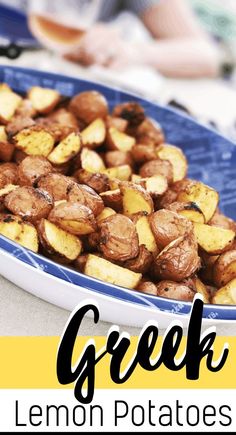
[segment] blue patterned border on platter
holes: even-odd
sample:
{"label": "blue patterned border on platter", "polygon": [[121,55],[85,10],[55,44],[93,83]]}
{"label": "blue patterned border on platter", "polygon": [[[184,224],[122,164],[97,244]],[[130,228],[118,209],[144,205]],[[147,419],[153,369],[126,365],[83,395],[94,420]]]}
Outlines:
{"label": "blue patterned border on platter", "polygon": [[[234,144],[214,131],[197,123],[190,117],[180,114],[178,111],[149,102],[139,97],[96,83],[64,76],[20,68],[0,67],[0,81],[6,82],[17,92],[24,93],[33,85],[55,88],[63,95],[70,96],[85,90],[98,90],[105,95],[111,108],[116,104],[132,99],[141,103],[144,107],[147,114],[161,124],[165,132],[168,142],[180,146],[187,156],[189,163],[189,176],[200,180],[214,187],[219,191],[221,199],[221,210],[236,220],[236,148]],[[134,290],[129,290],[91,278],[65,266],[59,265],[40,255],[32,252],[1,236],[0,237],[0,249],[4,251],[30,266],[68,282],[75,284],[95,292],[120,300],[142,306],[182,315],[190,313],[191,303],[183,302],[140,293]],[[206,304],[204,308],[204,317],[222,320],[236,320],[236,306],[210,305]]]}

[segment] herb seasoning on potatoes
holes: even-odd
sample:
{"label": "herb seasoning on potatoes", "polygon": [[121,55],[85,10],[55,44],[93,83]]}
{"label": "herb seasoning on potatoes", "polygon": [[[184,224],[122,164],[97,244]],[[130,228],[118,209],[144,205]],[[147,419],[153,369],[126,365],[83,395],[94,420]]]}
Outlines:
{"label": "herb seasoning on potatoes", "polygon": [[17,95],[7,84],[0,87],[0,233],[34,252],[38,252],[62,264],[68,264],[80,272],[110,283],[161,297],[191,302],[197,292],[201,293],[205,303],[226,304],[236,304],[236,223],[218,210],[219,196],[215,190],[199,181],[187,179],[187,160],[181,149],[166,142],[161,126],[146,116],[143,108],[136,102],[128,102],[116,105],[110,113],[108,103],[103,95],[92,90],[81,93],[70,99],[62,98],[56,90],[38,87],[30,88],[26,96]]}

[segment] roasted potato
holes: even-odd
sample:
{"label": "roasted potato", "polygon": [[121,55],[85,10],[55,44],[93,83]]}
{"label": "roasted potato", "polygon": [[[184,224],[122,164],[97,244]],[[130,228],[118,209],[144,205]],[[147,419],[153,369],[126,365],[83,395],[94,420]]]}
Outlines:
{"label": "roasted potato", "polygon": [[174,212],[167,210],[163,209],[151,214],[149,218],[150,227],[155,238],[158,248],[161,250],[171,243],[177,239],[182,236],[189,236],[193,235],[193,224],[187,219],[181,216]]}
{"label": "roasted potato", "polygon": [[138,256],[139,252],[139,244],[138,235],[135,226],[131,220],[127,217],[121,214],[117,213],[108,217],[100,223],[100,249],[106,258],[110,260],[119,261],[124,261],[132,259]]}
{"label": "roasted potato", "polygon": [[66,138],[69,134],[74,133],[78,133],[78,128],[76,128],[68,124],[64,125],[61,124],[48,117],[48,118],[43,117],[39,117],[35,119],[35,124],[42,129],[46,130],[47,131],[51,134],[54,139],[55,143],[57,143],[61,141]]}
{"label": "roasted potato", "polygon": [[106,169],[103,161],[99,154],[94,151],[89,149],[90,148],[83,148],[80,156],[82,169],[92,173],[98,173]]}
{"label": "roasted potato", "polygon": [[193,281],[195,285],[196,289],[197,292],[201,294],[203,298],[203,302],[206,303],[210,303],[210,295],[208,290],[207,289],[207,288],[200,279],[195,277],[194,279],[193,277]]}
{"label": "roasted potato", "polygon": [[105,207],[101,213],[97,216],[97,221],[98,225],[105,219],[108,217],[116,214],[115,210],[113,210],[113,209],[109,207]]}
{"label": "roasted potato", "polygon": [[52,222],[59,227],[66,231],[77,236],[89,234],[97,230],[97,224],[93,212],[87,207],[76,202],[64,202],[55,206],[51,211],[48,216],[48,220]]}
{"label": "roasted potato", "polygon": [[154,145],[150,144],[151,145],[145,144],[135,144],[132,148],[130,152],[134,161],[139,164],[145,163],[149,161],[155,161],[156,159],[156,150]]}
{"label": "roasted potato", "polygon": [[87,185],[98,193],[101,193],[111,189],[110,188],[109,179],[107,175],[103,173],[92,173],[84,169],[79,169],[74,173],[74,177],[82,184],[86,184]]}
{"label": "roasted potato", "polygon": [[3,124],[7,124],[11,119],[14,115],[17,109],[20,105],[22,101],[22,97],[13,92],[10,88],[5,88],[1,87],[0,90],[0,122]]}
{"label": "roasted potato", "polygon": [[176,282],[180,282],[189,277],[193,275],[200,267],[200,259],[198,255],[197,248],[197,244],[193,237],[189,236],[182,236],[173,241],[162,250],[155,259],[154,266],[154,273],[157,278],[161,280],[171,280]]}
{"label": "roasted potato", "polygon": [[145,118],[145,114],[144,110],[142,106],[136,102],[130,102],[126,103],[117,104],[113,110],[113,116],[125,119],[130,127],[136,127],[140,125],[144,120]]}
{"label": "roasted potato", "polygon": [[223,287],[218,290],[217,290],[212,299],[212,303],[217,304],[235,305],[236,303],[236,279],[233,279],[233,280],[229,282]]}
{"label": "roasted potato", "polygon": [[114,180],[112,179],[123,181],[128,181],[130,178],[132,174],[132,170],[130,166],[128,165],[121,165],[123,166],[111,167],[102,171],[102,174],[105,174],[109,179]]}
{"label": "roasted potato", "polygon": [[106,118],[105,123],[106,121],[106,128],[108,129],[111,127],[113,127],[118,130],[122,132],[125,132],[128,126],[128,121],[124,119],[119,117],[113,116],[108,115]]}
{"label": "roasted potato", "polygon": [[51,210],[53,206],[53,201],[51,196],[46,192],[42,190],[27,186],[23,186],[13,190],[5,197],[4,202],[5,207],[9,210],[15,215],[21,216],[24,221],[28,221],[34,223],[38,221],[42,218],[47,217]]}
{"label": "roasted potato", "polygon": [[82,249],[82,245],[80,239],[74,235],[70,233],[63,230],[51,222],[46,219],[41,219],[41,220],[38,226],[38,232],[41,243],[47,252],[52,255],[56,254],[59,258],[64,259],[68,262],[74,261],[80,254]]}
{"label": "roasted potato", "polygon": [[170,299],[171,299],[183,301],[193,301],[196,292],[191,288],[184,283],[179,283],[169,280],[163,280],[156,285],[156,295]]}
{"label": "roasted potato", "polygon": [[115,151],[109,151],[105,153],[104,158],[106,165],[109,168],[120,166],[129,165],[129,167],[132,167],[133,163],[132,157],[130,152],[126,152],[118,150],[113,150]]}
{"label": "roasted potato", "polygon": [[153,257],[149,250],[144,246],[146,245],[140,245],[139,250],[139,254],[134,259],[128,260],[124,263],[124,266],[130,270],[134,271],[135,272],[145,274],[148,272],[152,265],[153,261]]}
{"label": "roasted potato", "polygon": [[157,157],[165,161],[167,160],[171,163],[173,170],[173,181],[175,182],[181,180],[185,178],[187,173],[187,161],[185,156],[181,149],[175,146],[167,144],[163,144],[158,148],[157,153]]}
{"label": "roasted potato", "polygon": [[157,245],[155,239],[155,238],[151,229],[148,217],[146,213],[145,212],[141,212],[130,216],[135,225],[139,240],[139,245],[144,245],[150,253],[156,254],[158,251]]}
{"label": "roasted potato", "polygon": [[44,175],[39,177],[34,184],[34,187],[37,187],[47,192],[53,199],[55,201],[65,200],[68,199],[68,190],[72,185],[76,185],[76,184],[71,178],[61,174],[57,173],[49,173],[48,175]]}
{"label": "roasted potato", "polygon": [[4,162],[10,162],[12,159],[15,147],[14,144],[11,143],[6,141],[0,141],[0,160]]}
{"label": "roasted potato", "polygon": [[108,105],[106,100],[104,96],[100,93],[96,91],[87,91],[81,93],[77,95],[72,98],[69,104],[69,109],[78,119],[82,121],[87,125],[99,118],[105,119],[108,114]]}
{"label": "roasted potato", "polygon": [[156,198],[161,196],[167,191],[168,187],[168,183],[166,177],[165,177],[162,175],[154,175],[154,176],[144,179],[143,178],[144,184],[144,186],[147,191],[153,197],[151,198]]}
{"label": "roasted potato", "polygon": [[153,202],[151,196],[145,189],[138,185],[134,183],[128,182],[120,182],[120,191],[122,196],[123,208],[124,214],[129,215],[140,212],[146,212],[149,214],[153,212],[154,208]]}
{"label": "roasted potato", "polygon": [[127,135],[127,134],[120,131],[113,127],[111,127],[108,129],[106,141],[108,149],[113,150],[117,150],[125,152],[129,152],[135,144],[135,138],[132,136]]}
{"label": "roasted potato", "polygon": [[89,254],[85,267],[84,272],[85,274],[103,281],[120,286],[131,289],[136,287],[139,283],[142,277],[141,273],[136,273],[123,267],[114,264],[106,260],[95,255]]}
{"label": "roasted potato", "polygon": [[75,132],[78,128],[78,123],[76,117],[70,112],[64,108],[61,108],[53,112],[49,115],[49,119],[63,126],[71,127],[71,128],[75,129]]}
{"label": "roasted potato", "polygon": [[121,194],[120,189],[114,189],[116,190],[111,190],[104,192],[100,194],[105,205],[105,206],[113,209],[117,212],[119,213],[123,211],[123,205],[122,198]]}
{"label": "roasted potato", "polygon": [[213,279],[216,286],[220,288],[220,287],[224,286],[229,282],[236,278],[236,250],[231,250],[229,251],[224,253],[219,256],[214,264],[213,273]]}
{"label": "roasted potato", "polygon": [[81,133],[81,135],[83,146],[90,148],[96,148],[102,145],[106,137],[106,130],[105,123],[103,119],[100,118],[95,120],[84,129]]}
{"label": "roasted potato", "polygon": [[77,155],[81,148],[81,138],[79,134],[73,132],[60,142],[47,157],[50,162],[55,165],[61,165],[66,163],[71,160],[71,159]]}
{"label": "roasted potato", "polygon": [[136,290],[137,290],[144,293],[155,295],[157,295],[157,290],[156,286],[153,282],[149,281],[142,280],[136,288]]}
{"label": "roasted potato", "polygon": [[7,163],[0,164],[0,188],[2,188],[9,184],[17,184],[18,182],[18,174],[17,165],[14,163],[9,163],[11,162]]}
{"label": "roasted potato", "polygon": [[204,215],[198,206],[194,203],[190,202],[191,203],[174,202],[169,205],[166,206],[167,209],[171,211],[175,212],[179,214],[193,222],[201,223],[205,223],[205,217]]}
{"label": "roasted potato", "polygon": [[68,201],[74,202],[78,202],[83,205],[87,206],[93,213],[95,217],[101,213],[103,211],[104,207],[104,203],[101,197],[92,189],[89,186],[85,185],[80,185],[76,183],[72,183],[67,190],[67,197]]}
{"label": "roasted potato", "polygon": [[235,231],[236,233],[236,223],[231,219],[227,217],[221,213],[217,212],[215,212],[215,213],[211,219],[208,223],[210,225],[215,227],[219,227]]}
{"label": "roasted potato", "polygon": [[209,254],[214,255],[220,254],[230,249],[235,238],[235,232],[231,230],[227,230],[223,228],[218,227],[214,227],[209,225],[197,223],[195,221],[194,226],[194,230],[195,236],[200,247]]}
{"label": "roasted potato", "polygon": [[53,172],[53,168],[49,161],[44,157],[36,156],[28,156],[19,164],[18,169],[18,176],[19,184],[22,186],[33,186],[39,177],[49,174]]}
{"label": "roasted potato", "polygon": [[34,127],[27,128],[22,130],[14,136],[14,139],[16,147],[17,148],[25,152],[26,154],[36,156],[42,156],[47,157],[53,149],[54,145],[54,137],[46,130],[39,126],[32,126]]}
{"label": "roasted potato", "polygon": [[30,118],[34,118],[37,116],[37,112],[34,108],[31,101],[27,98],[25,97],[17,108],[15,114],[15,116]]}
{"label": "roasted potato", "polygon": [[148,144],[148,145],[152,144],[155,146],[157,146],[164,143],[165,137],[164,138],[164,133],[160,125],[156,122],[149,118],[146,118],[134,131],[133,133],[136,138],[137,142],[143,144]]}
{"label": "roasted potato", "polygon": [[83,255],[79,255],[76,260],[75,260],[73,264],[74,266],[79,272],[84,273],[85,266],[88,258],[88,254],[81,254]]}
{"label": "roasted potato", "polygon": [[29,223],[24,221],[18,216],[4,215],[5,216],[0,218],[0,234],[18,243],[22,246],[36,252],[38,251],[38,235],[36,230],[34,226]]}
{"label": "roasted potato", "polygon": [[213,189],[206,185],[200,182],[193,182],[195,181],[185,184],[185,189],[180,191],[177,197],[177,201],[184,202],[192,202],[196,204],[204,214],[206,223],[212,218],[215,212],[218,205],[219,200],[219,196],[217,192]]}
{"label": "roasted potato", "polygon": [[37,86],[33,86],[28,93],[28,97],[34,109],[39,113],[46,114],[52,111],[59,102],[60,100],[60,95],[57,91],[52,89],[44,88]]}
{"label": "roasted potato", "polygon": [[15,115],[7,125],[6,128],[6,132],[9,138],[11,138],[14,136],[23,129],[31,127],[35,125],[35,121],[32,118],[20,115]]}
{"label": "roasted potato", "polygon": [[176,201],[177,197],[177,193],[173,190],[169,188],[168,189],[168,190],[155,201],[155,209],[160,209],[169,208],[170,205]]}
{"label": "roasted potato", "polygon": [[172,165],[169,161],[165,160],[156,159],[147,162],[140,168],[139,173],[142,178],[147,178],[151,177],[155,175],[160,175],[164,176],[167,180],[169,185],[170,184],[171,184],[173,180],[173,170]]}
{"label": "roasted potato", "polygon": [[201,278],[203,279],[204,283],[211,284],[215,283],[214,282],[213,274],[214,272],[214,267],[215,263],[219,257],[219,255],[210,255],[204,251],[200,249],[199,250],[199,254],[201,258],[202,262],[202,267],[199,273]]}

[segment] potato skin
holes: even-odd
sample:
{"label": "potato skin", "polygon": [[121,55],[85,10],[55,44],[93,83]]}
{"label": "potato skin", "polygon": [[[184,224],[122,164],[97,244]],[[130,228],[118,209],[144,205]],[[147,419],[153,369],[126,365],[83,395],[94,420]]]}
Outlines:
{"label": "potato skin", "polygon": [[122,265],[125,267],[133,271],[134,272],[145,274],[148,272],[151,266],[153,261],[153,257],[152,255],[145,246],[146,245],[140,245],[139,248],[139,252],[138,256],[133,259],[127,261]]}
{"label": "potato skin", "polygon": [[226,229],[232,230],[236,232],[236,224],[233,220],[218,212],[216,212],[208,223],[209,225]]}
{"label": "potato skin", "polygon": [[144,144],[152,144],[156,146],[160,145],[160,144],[164,143],[165,139],[164,133],[160,125],[154,124],[152,120],[148,118],[145,118],[143,122],[138,126],[134,132],[133,132],[137,140],[137,142]]}
{"label": "potato skin", "polygon": [[133,162],[133,160],[130,152],[125,152],[118,150],[112,150],[114,151],[109,151],[105,153],[104,158],[107,168],[120,166],[125,165],[130,165],[132,168]]}
{"label": "potato skin", "polygon": [[145,115],[144,110],[142,106],[136,102],[130,102],[122,103],[118,105],[116,105],[113,111],[113,116],[121,118],[127,120],[130,127],[136,127],[141,124],[144,120],[145,119]]}
{"label": "potato skin", "polygon": [[35,223],[41,219],[47,217],[51,210],[53,206],[53,201],[51,196],[46,192],[42,190],[26,186],[18,188],[11,192],[5,197],[4,202],[5,207],[12,212],[12,213],[21,217],[26,221],[33,223]]}
{"label": "potato skin", "polygon": [[0,164],[0,188],[3,188],[5,185],[10,184],[17,184],[18,182],[18,174],[17,165],[14,163],[8,162],[10,163],[4,163]]}
{"label": "potato skin", "polygon": [[121,193],[119,189],[114,189],[116,190],[110,190],[101,194],[103,201],[105,206],[111,208],[116,211],[116,212],[121,213],[123,209],[122,198],[122,197]]}
{"label": "potato skin", "polygon": [[151,294],[156,296],[157,294],[157,290],[156,286],[152,281],[148,281],[142,280],[138,286],[137,285],[136,290],[147,294]]}
{"label": "potato skin", "polygon": [[139,172],[140,176],[144,178],[148,178],[154,175],[162,175],[167,178],[168,184],[171,184],[173,180],[173,169],[171,164],[169,161],[165,160],[155,159],[157,160],[152,160],[147,162],[141,167]]}
{"label": "potato skin", "polygon": [[84,169],[79,169],[74,173],[74,177],[80,182],[78,183],[84,184],[88,186],[94,190],[95,192],[100,193],[104,192],[110,189],[109,179],[105,174],[99,173],[93,173],[89,172]]}
{"label": "potato skin", "polygon": [[73,179],[62,174],[56,173],[50,173],[50,174],[39,177],[36,181],[33,187],[37,187],[47,192],[53,197],[54,201],[66,200],[68,195],[68,190],[74,182]]}
{"label": "potato skin", "polygon": [[[97,226],[96,221],[94,216],[91,210],[87,207],[76,202],[66,202],[57,205],[52,209],[47,219],[64,230],[72,234],[77,235],[83,235],[91,233],[97,230]],[[73,226],[73,223],[78,224]],[[72,220],[72,226],[70,223]]]}
{"label": "potato skin", "polygon": [[176,201],[177,197],[177,193],[173,190],[170,187],[162,196],[155,201],[155,208],[156,210],[160,209],[169,208],[169,207],[172,203]]}
{"label": "potato skin", "polygon": [[189,235],[193,234],[193,224],[187,219],[183,217],[172,211],[163,209],[156,212],[150,215],[149,220],[150,225],[156,241],[158,248],[161,249],[165,248],[168,244],[180,237],[185,235]]}
{"label": "potato skin", "polygon": [[12,159],[13,154],[15,149],[14,144],[11,143],[6,141],[0,141],[0,161],[6,162],[10,162]]}
{"label": "potato skin", "polygon": [[38,178],[44,175],[47,175],[53,172],[53,168],[49,161],[44,157],[36,156],[28,156],[19,164],[18,168],[18,172],[19,184],[23,186],[33,186],[35,182],[36,182]]}
{"label": "potato skin", "polygon": [[134,161],[139,164],[145,163],[149,161],[155,161],[156,159],[156,155],[155,146],[151,144],[152,145],[144,144],[136,144],[132,147],[131,152],[131,154]]}
{"label": "potato skin", "polygon": [[131,220],[127,217],[118,213],[107,218],[101,222],[100,227],[101,234],[100,243],[100,249],[105,257],[108,259],[116,261],[124,261],[132,259],[136,257],[139,253],[139,244],[138,237],[135,226]]}
{"label": "potato skin", "polygon": [[27,128],[31,127],[35,125],[35,121],[31,118],[24,115],[20,116],[19,115],[13,117],[6,127],[6,131],[8,135],[9,138],[11,138],[15,135],[20,131],[25,128]]}
{"label": "potato skin", "polygon": [[[221,254],[214,264],[213,273],[213,280],[216,286],[220,288],[223,287],[236,277],[236,250],[234,249]],[[233,264],[234,263],[233,267],[229,267]]]}
{"label": "potato skin", "polygon": [[81,93],[77,95],[72,98],[69,104],[69,109],[78,119],[82,121],[87,125],[94,121],[95,119],[100,118],[105,118],[108,114],[108,105],[106,100],[103,95],[96,91],[87,91]]}
{"label": "potato skin", "polygon": [[168,299],[172,299],[189,302],[193,301],[194,296],[196,292],[184,283],[177,283],[173,281],[169,280],[163,280],[156,285],[156,291],[157,296],[164,297]]}
{"label": "potato skin", "polygon": [[69,187],[67,191],[67,197],[68,201],[74,202],[78,202],[88,207],[93,213],[95,217],[99,215],[103,210],[104,208],[104,204],[102,199],[93,189],[86,185],[82,184],[72,183]]}
{"label": "potato skin", "polygon": [[158,255],[155,259],[154,266],[154,274],[158,279],[163,280],[171,280],[176,282],[180,282],[187,278],[191,276],[199,269],[200,265],[200,260],[197,249],[197,244],[193,237],[187,236],[182,236],[172,242],[163,249]]}

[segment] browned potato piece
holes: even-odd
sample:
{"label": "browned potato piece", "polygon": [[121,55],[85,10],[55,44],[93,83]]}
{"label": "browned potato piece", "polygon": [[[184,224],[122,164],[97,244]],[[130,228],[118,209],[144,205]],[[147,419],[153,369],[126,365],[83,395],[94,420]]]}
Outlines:
{"label": "browned potato piece", "polygon": [[156,146],[157,146],[164,143],[164,134],[159,124],[151,119],[150,118],[146,118],[138,127],[135,131],[135,136],[137,140],[137,142],[144,144],[152,144]]}
{"label": "browned potato piece", "polygon": [[210,255],[205,252],[201,250],[199,250],[199,254],[202,260],[202,267],[200,271],[200,275],[204,282],[212,284],[214,282],[213,278],[214,266],[215,263],[219,257],[219,255]]}
{"label": "browned potato piece", "polygon": [[25,152],[26,154],[36,156],[42,156],[47,157],[53,149],[54,143],[54,137],[46,130],[39,126],[32,126],[34,127],[27,128],[22,130],[14,136],[14,140],[17,148]]}
{"label": "browned potato piece", "polygon": [[155,200],[155,209],[158,209],[169,208],[169,207],[172,203],[176,201],[177,195],[177,193],[173,190],[169,188],[159,199],[158,197],[156,202]]}
{"label": "browned potato piece", "polygon": [[73,264],[76,269],[80,272],[83,273],[85,268],[86,263],[88,258],[88,254],[81,254],[83,255],[79,255],[76,260],[75,260]]}
{"label": "browned potato piece", "polygon": [[35,123],[35,122],[32,118],[20,115],[15,115],[11,120],[6,127],[6,131],[8,135],[10,138],[17,134],[20,131],[25,128],[31,127],[36,124]]}
{"label": "browned potato piece", "polygon": [[17,164],[21,163],[23,159],[24,160],[27,156],[27,154],[20,150],[16,148],[15,148],[13,156],[13,161]]}
{"label": "browned potato piece", "polygon": [[71,127],[77,130],[78,128],[78,123],[76,117],[70,112],[64,108],[61,108],[53,112],[49,115],[49,118],[55,122],[62,125],[63,126]]}
{"label": "browned potato piece", "polygon": [[36,222],[42,218],[47,217],[51,210],[53,206],[53,201],[51,197],[48,193],[44,191],[39,189],[35,189],[31,187],[26,186],[24,187],[19,187],[11,192],[5,197],[4,202],[5,207],[9,210],[14,214],[22,217],[25,221]]}
{"label": "browned potato piece", "polygon": [[84,271],[85,274],[100,280],[114,284],[120,286],[131,289],[137,287],[142,277],[142,275],[129,270],[125,268],[112,263],[106,260],[95,255],[89,254]]}
{"label": "browned potato piece", "polygon": [[157,294],[157,290],[156,286],[153,282],[149,281],[142,280],[138,286],[137,286],[136,290],[140,291],[144,293],[151,294],[156,296]]}
{"label": "browned potato piece", "polygon": [[54,201],[66,200],[68,196],[68,192],[69,186],[70,188],[72,184],[76,184],[71,178],[61,174],[55,173],[50,173],[50,174],[42,176],[38,178],[35,184],[35,186],[47,192],[53,197]]}
{"label": "browned potato piece", "polygon": [[140,174],[142,178],[146,178],[151,177],[155,175],[161,175],[167,178],[168,184],[171,184],[173,180],[173,169],[171,164],[169,161],[165,160],[155,159],[157,160],[152,160],[144,164],[140,169],[139,174]]}
{"label": "browned potato piece", "polygon": [[233,280],[229,282],[223,287],[218,290],[214,295],[212,299],[212,303],[215,304],[234,305],[236,304],[236,279],[233,279]]}
{"label": "browned potato piece", "polygon": [[114,189],[116,190],[111,190],[101,193],[100,195],[106,207],[109,207],[113,209],[117,212],[122,212],[123,208],[122,196],[121,195],[120,189]]}
{"label": "browned potato piece", "polygon": [[122,197],[123,206],[124,214],[129,215],[140,212],[146,212],[149,214],[153,212],[154,208],[153,202],[151,196],[145,189],[138,185],[134,183],[128,182],[120,182],[120,189]]}
{"label": "browned potato piece", "polygon": [[116,214],[115,210],[113,210],[113,209],[109,207],[105,207],[101,213],[97,216],[97,221],[98,225],[105,219],[108,217],[113,215]]}
{"label": "browned potato piece", "polygon": [[72,98],[69,104],[69,109],[77,118],[83,122],[88,125],[89,124],[98,118],[104,119],[108,114],[108,105],[106,100],[104,96],[100,93],[96,91],[86,91],[77,95]]}
{"label": "browned potato piece", "polygon": [[66,262],[71,262],[75,260],[80,254],[82,249],[82,245],[80,239],[74,235],[67,232],[58,227],[51,222],[45,219],[41,219],[38,228],[38,232],[41,243],[46,251],[50,254],[56,254],[59,260],[62,259],[66,260]]}
{"label": "browned potato piece", "polygon": [[167,210],[163,209],[156,212],[150,215],[149,220],[152,232],[153,232],[157,245],[159,249],[163,249],[173,241],[182,236],[185,236],[193,234],[193,226],[191,222],[187,219],[181,216],[174,212]]}
{"label": "browned potato piece", "polygon": [[132,148],[135,144],[135,138],[124,133],[118,130],[113,127],[110,127],[107,132],[107,140],[106,138],[107,145],[110,150],[117,150],[125,152],[131,151]]}
{"label": "browned potato piece", "polygon": [[206,224],[194,223],[194,230],[195,236],[199,245],[202,249],[208,253],[213,255],[220,254],[230,249],[234,241],[235,237],[235,231],[229,230],[219,227],[214,227]]}
{"label": "browned potato piece", "polygon": [[6,162],[10,162],[12,158],[14,151],[15,148],[13,144],[9,142],[5,141],[0,141],[0,160]]}
{"label": "browned potato piece", "polygon": [[34,109],[38,112],[43,114],[47,114],[53,110],[60,100],[60,95],[57,91],[52,89],[44,88],[37,86],[35,86],[30,89],[28,93],[28,97],[31,102]]}
{"label": "browned potato piece", "polygon": [[125,261],[137,257],[139,250],[139,245],[138,236],[136,231],[135,226],[131,220],[127,217],[121,214],[116,214],[107,218],[100,223],[101,238],[100,239],[100,248],[102,252],[107,259],[118,261]]}
{"label": "browned potato piece", "polygon": [[215,212],[219,201],[219,196],[217,192],[213,189],[206,185],[200,182],[195,182],[193,181],[189,183],[186,182],[185,188],[178,193],[177,201],[184,202],[194,202],[200,209],[204,213],[206,223],[211,219]]}
{"label": "browned potato piece", "polygon": [[139,240],[139,245],[144,245],[147,249],[149,251],[155,255],[158,251],[157,245],[152,231],[150,225],[148,217],[145,213],[138,213],[130,217],[135,225]]}
{"label": "browned potato piece", "polygon": [[9,89],[5,88],[1,88],[0,91],[0,122],[3,124],[7,124],[11,119],[14,115],[17,109],[21,103],[22,99],[21,97]]}
{"label": "browned potato piece", "polygon": [[58,144],[48,156],[48,159],[52,164],[57,165],[65,164],[67,162],[77,155],[81,148],[81,138],[79,134],[72,132],[74,133],[71,133]]}
{"label": "browned potato piece", "polygon": [[94,189],[97,193],[101,193],[110,190],[109,178],[105,174],[101,173],[93,173],[89,172],[84,169],[78,169],[74,174],[75,177],[80,183],[88,185],[90,188]]}
{"label": "browned potato piece", "polygon": [[154,271],[155,275],[158,279],[171,280],[178,282],[180,282],[187,278],[191,276],[199,269],[200,265],[200,259],[198,256],[197,245],[193,237],[183,236],[173,241],[162,250],[158,255],[155,260]]}
{"label": "browned potato piece", "polygon": [[2,188],[7,185],[10,184],[17,184],[18,182],[18,176],[17,165],[14,163],[8,162],[10,163],[6,163],[0,164],[0,188]]}
{"label": "browned potato piece", "polygon": [[193,281],[196,287],[196,291],[201,294],[203,298],[203,302],[206,303],[210,303],[210,295],[207,289],[207,288],[199,278],[195,277],[194,279],[193,277]]}
{"label": "browned potato piece", "polygon": [[48,220],[52,222],[56,225],[72,234],[79,235],[84,235],[89,234],[97,230],[97,226],[96,221],[94,216],[91,210],[87,207],[76,202],[65,202],[59,204],[53,208],[48,216]]}
{"label": "browned potato piece", "polygon": [[19,187],[18,185],[8,184],[1,188],[0,189],[0,210],[4,209],[4,198],[11,192]]}
{"label": "browned potato piece", "polygon": [[136,144],[132,147],[131,152],[131,154],[135,162],[139,164],[145,163],[149,161],[155,161],[156,159],[156,153],[155,146],[151,144],[150,145],[146,144]]}
{"label": "browned potato piece", "polygon": [[108,115],[106,119],[106,126],[108,130],[111,127],[113,127],[122,132],[125,132],[128,126],[128,121],[122,118],[118,117],[116,117]]}
{"label": "browned potato piece", "polygon": [[137,127],[139,125],[144,121],[145,117],[145,115],[144,110],[142,106],[136,102],[130,101],[132,102],[123,103],[116,105],[114,109],[113,110],[113,116],[122,118],[128,121],[129,126],[133,127]]}
{"label": "browned potato piece", "polygon": [[234,279],[236,279],[236,250],[231,250],[222,254],[221,254],[217,260],[214,265],[214,270],[213,274],[214,282],[218,288],[226,285],[226,284]]}
{"label": "browned potato piece", "polygon": [[1,125],[0,126],[0,142],[5,142],[7,141],[7,137],[6,130],[5,126]]}
{"label": "browned potato piece", "polygon": [[177,147],[172,145],[165,144],[159,147],[157,151],[157,155],[160,159],[169,161],[172,165],[173,171],[173,181],[175,182],[181,180],[185,178],[187,173],[187,160],[184,154],[181,149]]}
{"label": "browned potato piece", "polygon": [[192,301],[195,295],[195,291],[185,284],[183,283],[177,283],[173,281],[169,280],[163,280],[156,285],[156,293],[158,296],[165,297],[165,298],[178,300],[190,302]]}
{"label": "browned potato piece", "polygon": [[130,179],[132,172],[132,170],[130,166],[128,165],[121,165],[123,166],[111,167],[102,171],[103,174],[107,175],[108,178],[112,180],[113,179],[123,181],[127,181]]}
{"label": "browned potato piece", "polygon": [[236,224],[233,220],[218,212],[216,212],[208,223],[210,225],[215,227],[219,227],[231,230],[236,231]]}
{"label": "browned potato piece", "polygon": [[78,127],[74,127],[68,124],[67,125],[63,125],[55,121],[49,117],[40,117],[35,119],[35,122],[37,126],[47,131],[53,136],[54,140],[56,143],[63,140],[64,139],[70,134],[74,132],[74,133],[78,133]]}
{"label": "browned potato piece", "polygon": [[194,203],[190,202],[191,203],[174,202],[169,205],[165,206],[168,210],[173,211],[179,214],[193,222],[201,223],[205,223],[205,219],[204,215],[198,206]]}
{"label": "browned potato piece", "polygon": [[6,215],[0,219],[0,234],[18,243],[24,247],[36,252],[38,251],[38,237],[37,232],[33,225],[22,220],[17,216],[10,215]]}
{"label": "browned potato piece", "polygon": [[17,109],[15,113],[15,116],[20,117],[33,118],[37,115],[37,111],[33,108],[32,102],[27,98],[24,98],[21,102]]}
{"label": "browned potato piece", "polygon": [[144,180],[144,182],[145,188],[150,195],[154,198],[158,197],[166,192],[168,188],[168,183],[166,177],[165,177],[162,175],[155,175]]}
{"label": "browned potato piece", "polygon": [[130,152],[125,152],[118,150],[113,150],[115,151],[110,151],[106,152],[104,157],[105,161],[106,164],[108,168],[126,165],[132,166],[133,163],[132,158]]}
{"label": "browned potato piece", "polygon": [[28,156],[19,164],[18,169],[18,174],[19,184],[22,186],[33,186],[36,180],[40,177],[44,175],[47,175],[53,172],[53,168],[49,161],[44,157],[36,156]]}
{"label": "browned potato piece", "polygon": [[81,167],[87,171],[93,173],[98,173],[104,170],[105,166],[103,161],[99,154],[94,151],[87,148],[83,148],[81,154],[80,158],[81,160]]}
{"label": "browned potato piece", "polygon": [[100,118],[95,120],[90,124],[81,132],[81,136],[83,145],[89,148],[96,148],[100,146],[104,142],[106,135],[106,131],[105,124],[103,119]]}
{"label": "browned potato piece", "polygon": [[78,202],[83,205],[87,206],[93,212],[94,216],[98,215],[102,212],[104,208],[104,204],[102,199],[93,189],[86,185],[80,185],[76,183],[72,183],[68,189],[67,192],[67,197],[68,201],[73,202]]}
{"label": "browned potato piece", "polygon": [[152,255],[147,249],[144,245],[140,245],[139,249],[139,253],[137,257],[133,259],[129,260],[124,263],[124,266],[130,270],[131,270],[138,273],[146,274],[149,270],[153,262],[153,257]]}

